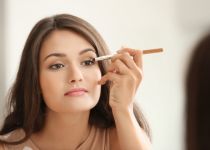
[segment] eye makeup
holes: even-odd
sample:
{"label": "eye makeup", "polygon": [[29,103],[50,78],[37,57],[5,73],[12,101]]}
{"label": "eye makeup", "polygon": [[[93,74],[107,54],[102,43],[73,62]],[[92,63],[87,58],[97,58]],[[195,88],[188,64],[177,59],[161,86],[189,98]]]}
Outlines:
{"label": "eye makeup", "polygon": [[93,65],[97,62],[93,60],[95,58],[90,58],[81,62],[81,65],[88,66],[89,66]]}
{"label": "eye makeup", "polygon": [[55,63],[57,64],[50,65],[48,68],[51,70],[57,70],[64,67],[64,65],[60,63]]}

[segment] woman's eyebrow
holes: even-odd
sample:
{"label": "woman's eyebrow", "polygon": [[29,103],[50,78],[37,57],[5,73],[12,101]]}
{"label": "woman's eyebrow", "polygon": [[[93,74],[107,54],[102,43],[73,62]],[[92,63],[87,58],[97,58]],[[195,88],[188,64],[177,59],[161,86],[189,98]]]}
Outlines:
{"label": "woman's eyebrow", "polygon": [[45,61],[50,57],[54,56],[55,57],[65,57],[67,55],[63,53],[52,53],[48,55],[44,58],[44,62]]}
{"label": "woman's eyebrow", "polygon": [[[66,57],[66,54],[62,53],[52,53],[48,55],[44,58],[44,60],[45,62],[47,58],[48,60],[48,58],[53,56],[56,57]],[[91,51],[95,53],[97,52],[93,49],[89,48],[88,48],[86,49],[85,49],[79,52],[79,55],[81,55],[87,52]]]}
{"label": "woman's eyebrow", "polygon": [[93,49],[89,48],[88,48],[86,49],[85,49],[79,52],[79,55],[83,55],[81,54],[85,53],[89,51],[91,51],[95,53],[97,52]]}

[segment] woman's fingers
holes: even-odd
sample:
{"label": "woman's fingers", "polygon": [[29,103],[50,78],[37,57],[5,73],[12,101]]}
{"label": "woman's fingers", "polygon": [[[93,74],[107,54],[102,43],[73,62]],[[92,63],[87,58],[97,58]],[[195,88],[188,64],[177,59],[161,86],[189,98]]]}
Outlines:
{"label": "woman's fingers", "polygon": [[112,82],[116,81],[118,77],[117,78],[117,74],[112,72],[109,72],[107,73],[102,77],[100,81],[98,81],[98,83],[103,85],[104,84],[108,81],[112,81]]}
{"label": "woman's fingers", "polygon": [[108,69],[108,73],[103,76],[102,77],[100,81],[99,82],[99,83],[104,84],[109,80],[113,82],[115,82],[117,79],[118,77],[119,79],[119,75],[124,75],[131,74],[131,72],[127,66],[119,59],[118,59],[113,62],[112,63],[109,67]]}
{"label": "woman's fingers", "polygon": [[142,51],[140,50],[136,50],[128,48],[124,48],[116,52],[121,53],[126,52],[130,54],[132,57],[133,55],[133,59],[136,65],[141,69],[143,69],[142,61],[143,63],[142,58]]}
{"label": "woman's fingers", "polygon": [[137,67],[134,61],[132,56],[127,52],[122,52],[124,53],[119,53],[117,54],[111,59],[112,61],[113,62],[118,59],[122,60],[127,67],[131,69],[135,69]]}
{"label": "woman's fingers", "polygon": [[111,72],[123,75],[131,73],[130,72],[130,70],[126,65],[121,59],[117,59],[111,62],[113,63],[109,66],[108,71],[112,71]]}
{"label": "woman's fingers", "polygon": [[[121,50],[111,59],[112,62],[108,68],[108,73],[102,77],[100,83],[104,84],[109,80],[113,82],[118,78],[122,78],[118,76],[120,75],[123,75],[130,76],[136,80],[138,86],[142,78],[142,52],[138,50],[128,49],[130,48],[125,48]],[[111,76],[115,76],[116,77],[111,77]]]}
{"label": "woman's fingers", "polygon": [[[133,57],[130,54],[131,53],[134,53],[133,55],[135,54],[135,57],[138,57],[138,53],[137,55],[135,51],[135,53],[133,52],[129,50],[131,52],[129,53],[128,53],[126,49],[125,50],[123,49],[125,51],[117,52],[119,53],[115,55],[112,59],[113,62],[117,60],[121,60],[126,66],[129,70],[130,72],[134,72],[133,73],[137,78],[141,80],[142,76],[142,69],[138,66],[140,66],[142,65],[137,66],[139,65],[137,65],[136,64]],[[136,61],[139,61],[139,64],[143,64],[142,63],[141,60],[137,59]],[[113,65],[112,69],[114,67]],[[128,71],[127,74],[129,73]]]}

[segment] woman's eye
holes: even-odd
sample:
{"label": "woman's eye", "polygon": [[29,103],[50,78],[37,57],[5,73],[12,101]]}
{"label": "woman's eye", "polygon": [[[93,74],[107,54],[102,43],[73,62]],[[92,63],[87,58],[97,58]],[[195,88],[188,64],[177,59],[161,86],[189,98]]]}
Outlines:
{"label": "woman's eye", "polygon": [[62,64],[53,64],[55,65],[51,65],[49,68],[53,70],[56,70],[61,68],[65,66]]}
{"label": "woman's eye", "polygon": [[86,60],[82,62],[81,61],[81,65],[89,66],[95,64],[95,63],[91,58],[90,60]]}

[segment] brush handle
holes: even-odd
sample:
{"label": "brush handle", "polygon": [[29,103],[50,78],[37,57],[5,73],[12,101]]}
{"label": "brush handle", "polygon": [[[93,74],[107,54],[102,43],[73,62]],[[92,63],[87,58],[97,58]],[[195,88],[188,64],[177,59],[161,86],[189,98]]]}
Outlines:
{"label": "brush handle", "polygon": [[143,50],[143,54],[149,54],[154,53],[163,52],[163,48],[155,48],[157,49],[153,49]]}
{"label": "brush handle", "polygon": [[[142,53],[145,54],[149,54],[154,53],[163,52],[163,49],[161,48],[155,48],[157,49],[153,49],[143,50]],[[94,61],[100,61],[110,59],[116,54],[110,54],[112,55],[99,56],[101,57],[94,58]]]}

